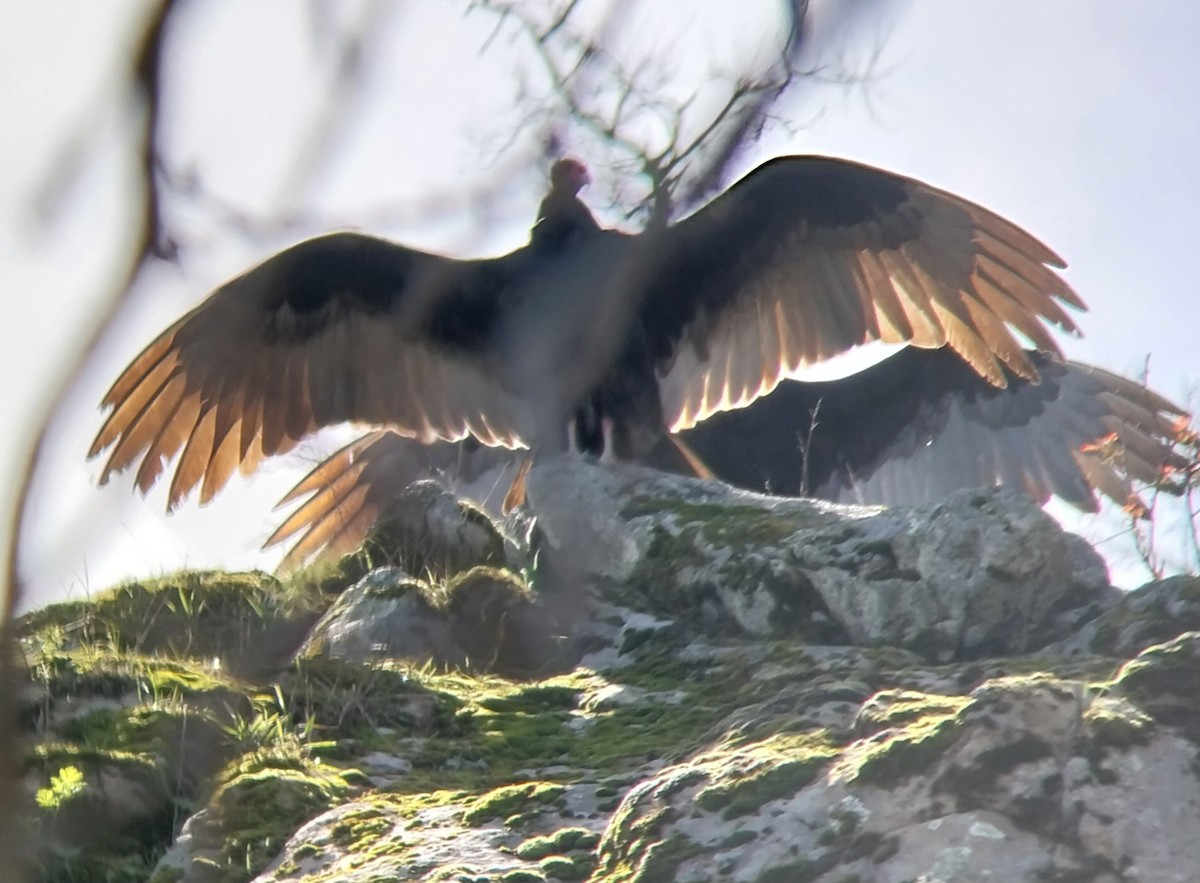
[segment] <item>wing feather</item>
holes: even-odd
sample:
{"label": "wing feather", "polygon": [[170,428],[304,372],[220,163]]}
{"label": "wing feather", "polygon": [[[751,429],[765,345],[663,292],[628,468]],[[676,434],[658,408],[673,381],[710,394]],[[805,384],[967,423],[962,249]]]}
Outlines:
{"label": "wing feather", "polygon": [[[906,349],[853,376],[820,383],[784,382],[774,393],[741,410],[721,414],[683,434],[684,439],[717,476],[744,487],[790,494],[799,491],[802,474],[808,474],[810,490],[832,500],[909,505],[942,497],[956,488],[998,484],[1019,488],[1042,503],[1053,493],[1082,509],[1094,511],[1096,491],[1126,506],[1138,502],[1133,483],[1152,484],[1187,461],[1175,446],[1182,409],[1132,381],[1092,367],[1035,352],[1025,353],[1042,378],[1036,385],[1006,369],[1007,388],[994,387],[950,350]],[[816,426],[810,435],[812,409],[819,407]]]}
{"label": "wing feather", "polygon": [[1037,349],[1042,352],[1058,354],[1059,348],[1042,323],[1028,311],[1024,309],[1007,293],[997,286],[984,274],[977,272],[973,278],[973,289],[978,300],[1000,320],[1019,331]]}
{"label": "wing feather", "polygon": [[[126,435],[125,430],[164,388],[174,375],[178,360],[177,354],[171,353],[146,365],[140,357],[126,370],[125,375],[137,375],[122,385],[130,389],[123,399],[114,400],[112,410],[89,450],[88,458],[94,457]],[[111,458],[101,477],[100,484],[105,483],[110,472],[128,465],[127,461],[119,467],[113,466]]]}
{"label": "wing feather", "polygon": [[131,397],[135,389],[144,383],[152,375],[172,368],[176,361],[172,347],[174,340],[174,330],[182,323],[178,323],[144,349],[112,386],[102,400],[102,405],[110,407],[119,406]]}
{"label": "wing feather", "polygon": [[286,540],[303,530],[308,533],[312,524],[340,511],[348,496],[355,487],[367,464],[363,461],[335,455],[321,465],[329,472],[331,465],[341,465],[341,470],[326,478],[324,486],[286,519],[264,543],[264,549]]}
{"label": "wing feather", "polygon": [[177,456],[167,504],[172,509],[199,486],[202,501],[213,498],[236,470],[249,475],[264,457],[290,450],[299,440],[319,427],[349,420],[393,426],[399,433],[426,441],[456,440],[473,431],[486,443],[517,445],[530,428],[521,404],[489,366],[487,349],[506,284],[518,285],[519,254],[490,261],[453,261],[366,236],[342,232],[312,239],[285,250],[225,284],[146,347],[113,384],[102,402],[110,411],[90,449],[89,457],[110,450],[100,481],[138,462],[137,487],[145,493]]}
{"label": "wing feather", "polygon": [[[141,437],[131,436],[126,439],[127,451],[123,451],[119,445],[114,451],[110,462],[131,461],[140,455],[144,455],[135,478],[135,485],[144,492],[149,489],[161,474],[184,440],[182,427],[171,422],[187,399],[184,379],[178,376],[153,403],[155,408],[153,419],[160,422],[161,427],[152,439],[144,443]],[[147,430],[155,424],[146,423]],[[196,399],[199,395],[193,392],[192,399]]]}
{"label": "wing feather", "polygon": [[[336,556],[348,551],[361,540],[378,516],[378,511],[372,511],[363,506],[370,488],[362,484],[351,487],[347,495],[338,500],[328,512],[323,513],[318,520],[311,521],[302,535],[285,557],[280,569],[288,570],[294,568],[318,549],[327,549],[329,555]],[[351,533],[357,533],[357,539],[351,543],[344,538]]]}
{"label": "wing feather", "polygon": [[858,263],[862,274],[860,284],[863,296],[871,301],[876,314],[877,326],[880,330],[880,339],[885,342],[896,343],[913,340],[915,336],[912,323],[901,303],[899,294],[875,253],[864,249],[857,252]]}
{"label": "wing feather", "polygon": [[[862,165],[824,157],[782,157],[762,165],[699,212],[646,239],[661,260],[647,277],[640,314],[653,342],[665,417],[671,429],[687,429],[725,403],[715,389],[729,390],[728,405],[740,404],[750,392],[769,393],[779,379],[792,377],[804,366],[874,340],[933,348],[948,345],[991,384],[1003,385],[1008,377],[1001,367],[1033,381],[1038,374],[1013,335],[1015,329],[1040,348],[1054,349],[1045,323],[1073,333],[1076,327],[1063,308],[1084,306],[1055,269],[1064,266],[1059,256],[1023,230],[990,211],[937,188]],[[779,336],[735,333],[734,326],[761,326],[763,316],[777,316]],[[758,347],[749,358],[730,357],[725,348]]]}
{"label": "wing feather", "polygon": [[[287,434],[288,409],[296,406],[287,397],[287,374],[291,360],[288,352],[280,352],[278,348],[273,348],[267,355],[266,369],[263,376],[262,403],[262,421],[260,431],[260,441],[265,454],[281,452],[290,446]],[[338,390],[351,388],[351,384],[337,381],[328,384]]]}
{"label": "wing feather", "polygon": [[239,458],[240,418],[236,416],[240,410],[241,398],[241,389],[236,389],[230,398],[219,400],[216,412],[215,437],[212,456],[205,470],[199,501],[201,505],[207,504],[226,483],[236,470]]}
{"label": "wing feather", "polygon": [[[186,382],[182,376],[177,375],[165,383],[161,390],[145,403],[137,413],[139,418],[145,415],[146,419],[136,425],[136,431],[121,437],[109,458],[102,481],[106,479],[108,472],[125,468],[147,449],[158,446],[158,440],[164,433],[165,427],[160,428],[154,421],[171,419],[187,397]],[[167,449],[167,456],[171,456],[182,442],[181,438]]]}
{"label": "wing feather", "polygon": [[902,299],[906,315],[913,327],[913,336],[910,342],[921,348],[936,348],[946,345],[945,329],[941,326],[931,302],[931,295],[914,272],[907,257],[900,252],[886,251],[876,255],[887,270],[889,283],[893,291]]}
{"label": "wing feather", "polygon": [[[311,470],[278,504],[277,509],[305,498],[264,544],[265,548],[299,537],[280,564],[282,570],[294,569],[318,554],[341,554],[358,546],[386,508],[411,482],[458,463],[462,452],[458,445],[421,445],[390,430],[375,430],[347,444]],[[483,459],[491,458],[482,451],[475,451]]]}
{"label": "wing feather", "polygon": [[184,499],[203,479],[207,465],[212,453],[215,436],[215,421],[216,415],[214,409],[198,402],[197,414],[177,464],[169,489],[169,500],[176,501]]}

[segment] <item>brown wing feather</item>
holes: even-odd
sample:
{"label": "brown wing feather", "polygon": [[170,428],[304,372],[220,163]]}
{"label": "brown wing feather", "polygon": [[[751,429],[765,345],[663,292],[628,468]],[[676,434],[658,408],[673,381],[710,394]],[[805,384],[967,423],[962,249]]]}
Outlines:
{"label": "brown wing feather", "polygon": [[[279,254],[224,285],[147,347],[118,378],[102,402],[111,410],[88,453],[90,457],[112,448],[99,481],[138,462],[137,486],[145,493],[173,458],[178,458],[169,493],[168,508],[174,508],[199,486],[203,502],[217,493],[236,469],[248,475],[264,457],[292,449],[300,439],[320,426],[350,420],[390,425],[399,433],[425,441],[458,439],[473,431],[487,444],[518,445],[528,423],[520,403],[484,365],[483,351],[500,292],[488,289],[504,279],[504,261],[455,262],[369,237],[342,233],[306,241]],[[437,290],[412,290],[427,279]]]}
{"label": "brown wing feather", "polygon": [[[317,523],[331,517],[339,517],[344,514],[344,502],[354,488],[367,465],[365,460],[339,452],[323,463],[320,468],[326,473],[325,485],[286,519],[264,544],[265,549],[302,532],[310,534]],[[363,487],[369,486],[364,482]]]}
{"label": "brown wing feather", "polygon": [[[764,164],[696,214],[646,240],[659,260],[645,287],[640,317],[654,339],[664,412],[671,430],[686,429],[719,409],[769,392],[783,378],[795,376],[798,368],[873,340],[910,343],[927,349],[948,345],[993,385],[1004,386],[1008,370],[1022,379],[1037,380],[1037,373],[1015,334],[1057,355],[1058,349],[1043,327],[1047,322],[1073,334],[1076,327],[1061,306],[1084,307],[1055,269],[1065,266],[1058,255],[1020,228],[980,206],[920,182],[858,164],[822,157],[783,157]],[[778,338],[739,333],[738,328],[772,314],[780,315]],[[749,358],[735,358],[726,349],[757,345],[761,349]]]}
{"label": "brown wing feather", "polygon": [[370,490],[367,484],[350,485],[347,493],[336,500],[328,511],[321,513],[320,517],[308,522],[304,532],[281,562],[280,569],[286,571],[295,569],[316,552],[322,550],[335,557],[348,551],[360,544],[379,516],[379,507],[366,507],[365,502]]}
{"label": "brown wing feather", "polygon": [[410,482],[427,477],[440,466],[444,466],[459,453],[445,445],[433,447],[416,445],[389,430],[376,430],[354,440],[314,467],[277,505],[277,509],[306,497],[263,545],[267,548],[299,536],[280,564],[282,570],[293,570],[318,554],[337,555],[359,546],[386,506],[397,497]]}

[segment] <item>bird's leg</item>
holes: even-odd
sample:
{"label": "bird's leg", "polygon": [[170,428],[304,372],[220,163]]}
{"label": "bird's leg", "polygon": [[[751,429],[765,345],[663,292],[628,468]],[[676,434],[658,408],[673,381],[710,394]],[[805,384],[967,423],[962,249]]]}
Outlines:
{"label": "bird's leg", "polygon": [[611,417],[601,416],[601,433],[602,443],[599,458],[599,462],[610,466],[616,463],[614,436],[615,422]]}
{"label": "bird's leg", "polygon": [[680,437],[670,433],[667,437],[674,448],[681,456],[697,477],[712,480],[718,480],[717,476],[695,451]]}
{"label": "bird's leg", "polygon": [[578,418],[575,415],[568,419],[566,428],[567,442],[567,450],[574,454],[579,454],[583,453],[583,448],[580,442]]}
{"label": "bird's leg", "polygon": [[526,502],[526,479],[531,467],[533,456],[531,451],[523,460],[511,484],[502,504],[502,513],[508,514]]}

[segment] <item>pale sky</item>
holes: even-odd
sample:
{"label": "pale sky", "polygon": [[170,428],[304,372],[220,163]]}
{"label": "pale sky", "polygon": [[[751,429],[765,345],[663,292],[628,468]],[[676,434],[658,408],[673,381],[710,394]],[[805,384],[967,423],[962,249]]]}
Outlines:
{"label": "pale sky", "polygon": [[[1181,401],[1200,378],[1195,282],[1200,275],[1192,208],[1200,199],[1200,118],[1194,99],[1200,80],[1200,6],[1175,2],[921,0],[883,4],[883,20],[858,28],[851,58],[883,45],[875,80],[867,90],[807,89],[782,108],[792,126],[777,128],[741,159],[742,171],[780,153],[826,153],[901,172],[973,199],[1021,224],[1069,260],[1067,278],[1092,308],[1078,319],[1086,338],[1062,341],[1068,356],[1129,375],[1150,355],[1154,388]],[[291,185],[296,136],[320,100],[306,23],[295,0],[211,2],[185,5],[169,82],[175,102],[166,144],[173,163],[199,167],[209,188],[250,211],[286,207],[462,256],[504,251],[523,242],[542,185],[532,167],[490,217],[374,226],[379,210],[469,189],[489,176],[488,152],[511,128],[512,51],[503,45],[477,56],[492,22],[443,2],[399,4],[385,25],[399,35],[377,70],[385,91],[345,127],[347,149],[308,191]],[[0,454],[12,466],[0,479],[0,494],[10,499],[51,383],[86,334],[95,311],[111,293],[129,245],[129,173],[123,162],[115,64],[127,51],[141,2],[58,2],[0,5],[0,286],[8,309],[0,352],[10,423]],[[197,233],[181,264],[157,267],[139,288],[59,419],[39,472],[20,559],[31,590],[26,605],[100,590],[127,576],[158,574],[184,566],[273,567],[255,548],[279,520],[269,507],[307,467],[301,461],[277,462],[202,510],[191,503],[169,519],[163,515],[165,486],[141,500],[126,475],[97,490],[98,465],[83,456],[100,423],[99,398],[123,366],[161,329],[225,278],[312,228],[264,242],[245,242],[235,230],[192,223]],[[685,80],[751,50],[747,21],[776,7],[763,3],[713,4],[685,34],[664,12],[679,5],[652,4],[639,34],[661,37],[660,56],[680,59],[677,74]],[[30,205],[68,131],[99,133],[55,226],[35,236]],[[1136,585],[1142,578],[1117,542],[1103,545],[1119,584]],[[1071,528],[1096,541],[1116,531],[1114,519],[1071,519]]]}

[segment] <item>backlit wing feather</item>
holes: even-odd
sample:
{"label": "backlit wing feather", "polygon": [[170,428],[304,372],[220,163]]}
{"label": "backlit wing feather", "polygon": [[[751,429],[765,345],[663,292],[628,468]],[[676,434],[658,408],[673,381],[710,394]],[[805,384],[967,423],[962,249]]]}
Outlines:
{"label": "backlit wing feather", "polygon": [[263,457],[285,452],[319,427],[350,421],[389,426],[402,435],[425,442],[458,440],[470,433],[487,445],[518,446],[530,426],[522,404],[488,362],[488,347],[511,281],[511,260],[453,261],[359,234],[338,233],[305,241],[276,255],[225,284],[151,343],[118,378],[102,402],[111,410],[88,455],[94,456],[111,447],[100,481],[139,462],[135,483],[144,493],[177,457],[168,503],[172,509],[199,486],[202,504],[219,491],[236,469],[249,474]]}
{"label": "backlit wing feather", "polygon": [[843,160],[797,156],[766,162],[697,213],[650,237],[641,317],[655,344],[664,414],[672,431],[684,430],[718,411],[744,406],[802,368],[873,340],[932,348],[948,346],[992,385],[1003,387],[1009,375],[1036,381],[1038,374],[1016,334],[1039,348],[1059,353],[1043,323],[1073,334],[1077,329],[1062,306],[1084,306],[1054,269],[1065,265],[1057,255],[1020,228],[978,205],[914,180]]}

